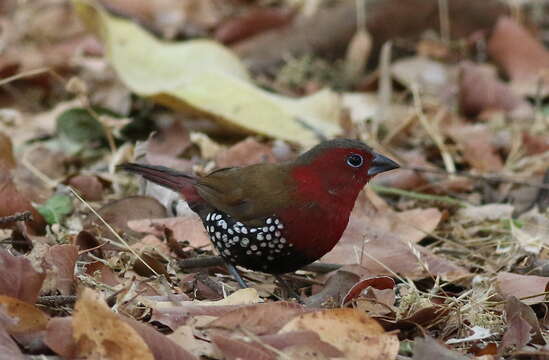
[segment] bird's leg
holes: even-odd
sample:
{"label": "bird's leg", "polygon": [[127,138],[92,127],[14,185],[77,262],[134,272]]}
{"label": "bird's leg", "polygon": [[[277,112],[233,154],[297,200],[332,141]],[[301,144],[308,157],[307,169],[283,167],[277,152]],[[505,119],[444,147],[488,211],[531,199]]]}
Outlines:
{"label": "bird's leg", "polygon": [[245,281],[243,279],[239,273],[235,266],[229,263],[226,263],[226,266],[229,272],[235,279],[237,281],[241,288],[247,288],[249,287]]}
{"label": "bird's leg", "polygon": [[296,292],[284,278],[280,275],[274,275],[275,279],[279,282],[280,286],[285,290],[289,297],[294,298],[298,300],[300,300],[300,295],[296,293]]}

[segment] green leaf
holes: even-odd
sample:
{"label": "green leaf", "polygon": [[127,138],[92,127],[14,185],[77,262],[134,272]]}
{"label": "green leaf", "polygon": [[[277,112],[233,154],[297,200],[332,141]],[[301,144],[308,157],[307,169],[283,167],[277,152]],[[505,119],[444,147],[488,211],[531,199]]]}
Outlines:
{"label": "green leaf", "polygon": [[104,132],[101,125],[86,108],[74,108],[64,111],[57,119],[57,133],[61,136],[65,137],[74,142],[79,143],[87,143],[96,141],[100,141],[104,139]]}
{"label": "green leaf", "polygon": [[57,194],[47,200],[47,202],[37,207],[38,212],[44,217],[48,224],[60,223],[62,219],[73,211],[73,206],[71,197],[67,195],[63,194]]}

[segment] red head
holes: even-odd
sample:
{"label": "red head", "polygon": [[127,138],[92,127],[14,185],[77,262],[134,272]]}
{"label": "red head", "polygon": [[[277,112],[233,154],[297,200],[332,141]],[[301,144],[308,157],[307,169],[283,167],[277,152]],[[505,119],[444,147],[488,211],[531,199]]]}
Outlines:
{"label": "red head", "polygon": [[374,175],[400,167],[397,163],[382,155],[375,152],[367,145],[357,140],[337,139],[321,143],[305,153],[296,160],[292,173],[300,188],[299,193],[312,195],[314,199],[320,200],[324,199],[329,202],[334,201],[334,196],[338,198],[338,202],[345,202],[352,207],[359,192]]}
{"label": "red head", "polygon": [[[397,163],[375,152],[368,146],[360,141],[344,139],[338,139],[321,143],[298,158],[292,166],[291,175],[295,185],[295,200],[283,213],[281,217],[288,228],[294,235],[292,240],[297,248],[312,259],[319,258],[331,249],[339,240],[348,223],[350,213],[359,193],[369,180],[377,174],[399,167]],[[299,222],[296,220],[304,217],[308,220]],[[312,241],[316,246],[311,246]]]}

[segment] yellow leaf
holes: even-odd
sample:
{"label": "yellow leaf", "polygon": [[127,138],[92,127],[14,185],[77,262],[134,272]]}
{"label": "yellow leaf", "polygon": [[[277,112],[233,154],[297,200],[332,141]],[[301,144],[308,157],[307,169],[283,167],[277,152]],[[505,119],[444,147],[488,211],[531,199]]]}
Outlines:
{"label": "yellow leaf", "polygon": [[281,139],[309,146],[321,140],[319,135],[329,138],[342,133],[339,124],[340,110],[339,97],[327,88],[303,99],[294,99],[270,93],[255,86],[251,81],[247,71],[237,57],[227,48],[211,40],[193,40],[177,43],[171,43],[158,40],[132,22],[110,15],[93,1],[73,0],[77,12],[90,28],[99,35],[105,46],[109,60],[124,84],[139,95],[150,97],[163,104],[178,109],[191,110],[210,117],[227,125],[244,131]]}

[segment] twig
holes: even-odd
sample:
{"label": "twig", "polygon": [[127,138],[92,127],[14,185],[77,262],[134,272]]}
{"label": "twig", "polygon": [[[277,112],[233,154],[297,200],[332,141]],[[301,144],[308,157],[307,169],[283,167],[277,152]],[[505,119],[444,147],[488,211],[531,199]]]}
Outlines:
{"label": "twig", "polygon": [[32,214],[30,211],[26,211],[21,213],[15,213],[17,214],[1,217],[0,218],[0,224],[4,225],[5,224],[22,221],[27,221],[32,219]]}
{"label": "twig", "polygon": [[[201,257],[187,259],[181,259],[177,261],[178,266],[183,270],[207,267],[224,266],[225,263],[222,257],[218,256],[205,256]],[[325,273],[333,271],[339,269],[342,265],[339,264],[321,263],[316,262],[305,266],[301,269],[308,271],[320,273]]]}

